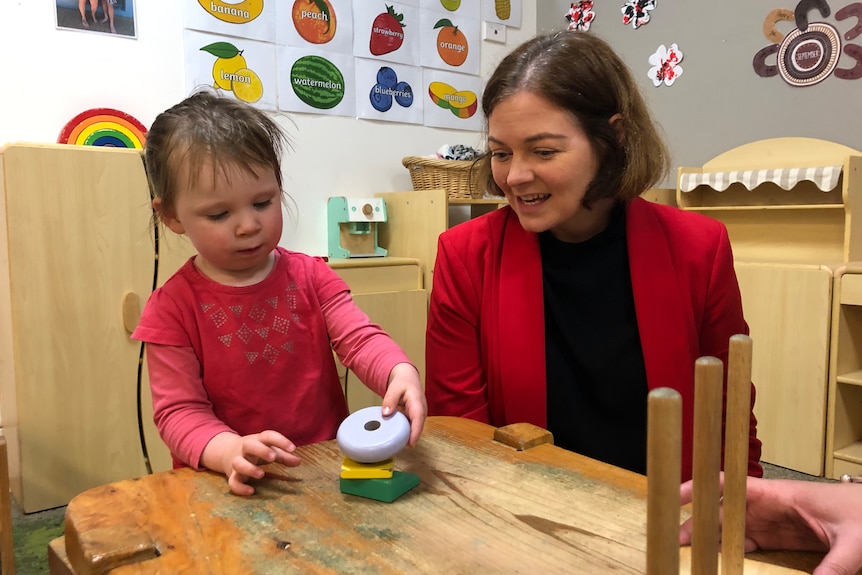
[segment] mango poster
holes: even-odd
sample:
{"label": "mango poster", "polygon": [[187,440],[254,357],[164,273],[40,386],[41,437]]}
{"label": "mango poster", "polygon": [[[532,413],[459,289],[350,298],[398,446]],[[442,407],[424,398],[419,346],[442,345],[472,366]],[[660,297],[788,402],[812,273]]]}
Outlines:
{"label": "mango poster", "polygon": [[186,30],[184,36],[186,82],[187,94],[203,86],[208,86],[222,94],[246,102],[262,109],[274,111],[277,103],[276,88],[276,45],[242,38],[231,37]]}
{"label": "mango poster", "polygon": [[398,63],[415,65],[419,61],[420,39],[420,12],[417,8],[408,5],[377,0],[364,0],[354,6],[354,37],[353,54],[358,57],[379,59]]}
{"label": "mango poster", "polygon": [[353,50],[353,8],[351,0],[287,0],[278,2],[276,9],[276,43],[280,45],[313,49],[322,53],[333,52],[351,54]]}
{"label": "mango poster", "polygon": [[308,49],[280,46],[277,53],[278,61],[278,108],[285,111],[344,116],[354,116],[355,105],[353,64],[355,59],[350,55],[333,53],[324,54]]}
{"label": "mango poster", "polygon": [[275,42],[276,0],[182,0],[183,17],[186,28],[214,34],[235,36],[265,42]]}
{"label": "mango poster", "polygon": [[444,14],[429,10],[421,10],[420,23],[421,30],[420,47],[421,57],[420,62],[421,66],[456,71],[460,73],[478,75],[480,71],[480,20]]}
{"label": "mango poster", "polygon": [[482,128],[481,114],[479,114],[479,96],[482,90],[482,81],[478,76],[459,74],[427,68],[423,69],[424,126],[464,130],[478,131]]}

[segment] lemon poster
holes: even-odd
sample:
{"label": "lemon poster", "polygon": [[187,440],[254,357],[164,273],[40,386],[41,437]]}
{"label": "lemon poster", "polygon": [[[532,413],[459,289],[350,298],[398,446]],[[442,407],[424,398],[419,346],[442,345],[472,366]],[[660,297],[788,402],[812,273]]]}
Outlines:
{"label": "lemon poster", "polygon": [[333,53],[322,54],[312,50],[279,46],[278,51],[278,106],[280,110],[330,115],[354,116],[355,105],[354,96],[354,77],[353,72],[354,58],[350,55]]}
{"label": "lemon poster", "polygon": [[421,65],[425,67],[441,68],[467,74],[480,74],[480,20],[469,18],[452,16],[429,10],[422,10],[420,21],[421,34],[420,41]]}
{"label": "lemon poster", "polygon": [[275,70],[276,72],[276,48],[274,44],[245,39],[186,30],[184,34],[186,78],[188,93],[202,86],[209,86],[226,95],[268,110],[275,110],[277,103]]}
{"label": "lemon poster", "polygon": [[351,0],[296,0],[290,1],[282,0],[277,3],[276,14],[276,44],[296,47],[306,47],[321,52],[335,52],[351,54],[353,50],[353,10]]}
{"label": "lemon poster", "polygon": [[272,0],[182,0],[186,28],[222,35],[229,35],[269,42],[275,42],[276,3]]}
{"label": "lemon poster", "polygon": [[404,64],[416,64],[419,60],[420,38],[420,12],[418,8],[404,4],[375,0],[364,0],[354,6],[354,37],[353,52],[356,57],[373,58]]}
{"label": "lemon poster", "polygon": [[481,79],[477,76],[446,72],[430,68],[423,68],[423,80],[425,104],[424,109],[424,125],[434,127],[479,131],[481,127],[481,114],[479,114],[479,99],[482,88]]}
{"label": "lemon poster", "polygon": [[423,96],[423,77],[421,67],[357,58],[355,62],[356,106],[356,115],[360,118],[407,123],[419,124],[423,123],[423,108],[425,100]]}

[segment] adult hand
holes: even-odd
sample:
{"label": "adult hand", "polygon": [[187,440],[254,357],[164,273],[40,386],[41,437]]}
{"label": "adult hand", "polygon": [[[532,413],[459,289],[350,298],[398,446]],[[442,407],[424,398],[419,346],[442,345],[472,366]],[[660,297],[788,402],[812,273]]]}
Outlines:
{"label": "adult hand", "polygon": [[413,446],[417,443],[421,435],[427,413],[427,404],[418,372],[415,367],[408,363],[398,363],[390,373],[386,392],[383,398],[382,407],[382,414],[386,416],[391,415],[396,410],[401,408],[410,422],[411,430],[408,445]]}
{"label": "adult hand", "polygon": [[[787,480],[772,480],[747,477],[746,506],[745,551],[774,550],[829,551],[812,575],[854,575],[862,568],[862,498],[861,485]],[[680,486],[681,504],[689,503],[692,498],[692,482],[688,481]],[[691,519],[681,526],[680,541],[684,546],[691,543]]]}

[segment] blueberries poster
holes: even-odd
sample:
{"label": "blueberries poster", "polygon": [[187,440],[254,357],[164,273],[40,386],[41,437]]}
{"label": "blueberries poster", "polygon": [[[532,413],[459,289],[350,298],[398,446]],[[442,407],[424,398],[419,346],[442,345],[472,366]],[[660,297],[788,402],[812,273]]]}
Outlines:
{"label": "blueberries poster", "polygon": [[356,113],[359,118],[417,124],[423,123],[423,107],[427,101],[422,90],[423,74],[419,67],[358,58],[355,61],[356,99]]}

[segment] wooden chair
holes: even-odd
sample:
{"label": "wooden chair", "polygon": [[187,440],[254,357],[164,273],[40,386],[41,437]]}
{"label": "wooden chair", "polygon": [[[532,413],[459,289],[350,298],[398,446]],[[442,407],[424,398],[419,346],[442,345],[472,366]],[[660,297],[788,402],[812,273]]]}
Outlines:
{"label": "wooden chair", "polygon": [[6,439],[0,435],[0,574],[5,575],[15,575],[15,560],[12,527],[12,512]]}
{"label": "wooden chair", "polygon": [[[719,533],[719,507],[724,506],[721,532],[721,566],[723,575],[742,575],[744,562],[744,544],[750,401],[752,339],[744,334],[730,337],[727,386],[727,404],[725,417],[724,490],[720,497],[721,440],[723,364],[715,357],[700,357],[695,364],[694,432],[691,572],[706,575],[718,573]],[[678,392],[669,388],[659,388],[649,393],[648,434],[647,575],[663,575],[680,572],[679,530],[680,526],[679,482],[681,465],[681,398]]]}

